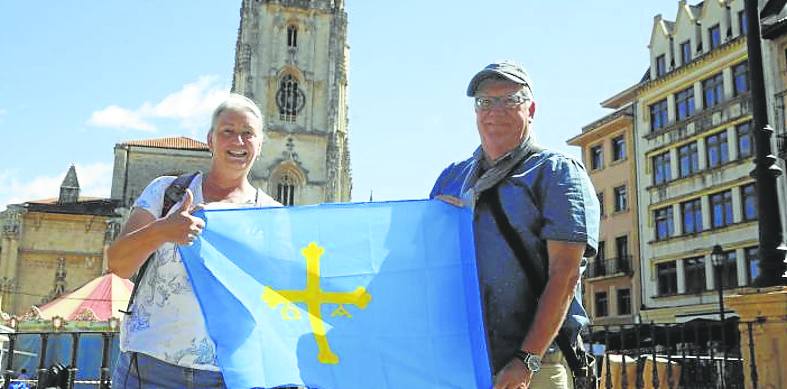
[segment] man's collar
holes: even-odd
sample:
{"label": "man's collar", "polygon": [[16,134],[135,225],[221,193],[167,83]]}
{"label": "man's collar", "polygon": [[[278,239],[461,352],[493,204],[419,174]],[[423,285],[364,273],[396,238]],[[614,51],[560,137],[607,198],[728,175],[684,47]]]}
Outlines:
{"label": "man's collar", "polygon": [[495,166],[511,158],[513,158],[520,154],[521,151],[526,148],[530,137],[529,137],[521,141],[519,145],[514,148],[496,159],[492,160],[488,158],[481,145],[474,151],[473,157],[477,163],[479,163],[485,170]]}

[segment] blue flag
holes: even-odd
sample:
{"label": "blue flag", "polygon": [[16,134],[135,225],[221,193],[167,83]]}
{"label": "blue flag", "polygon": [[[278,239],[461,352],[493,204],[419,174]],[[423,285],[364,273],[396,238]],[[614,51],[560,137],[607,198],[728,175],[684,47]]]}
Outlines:
{"label": "blue flag", "polygon": [[217,348],[217,359],[229,388],[271,388],[296,385],[322,389],[387,388],[490,388],[492,378],[484,332],[475,261],[470,212],[438,201],[406,201],[381,203],[341,204],[282,208],[207,210],[196,214],[207,221],[202,235],[193,245],[179,248],[205,318],[207,329]]}

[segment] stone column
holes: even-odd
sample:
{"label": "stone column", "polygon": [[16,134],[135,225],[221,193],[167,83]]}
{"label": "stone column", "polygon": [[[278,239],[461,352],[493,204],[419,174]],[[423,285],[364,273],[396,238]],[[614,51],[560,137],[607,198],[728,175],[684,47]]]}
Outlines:
{"label": "stone column", "polygon": [[[743,359],[743,366],[746,388],[753,388],[752,365],[756,363],[757,388],[787,388],[787,372],[784,368],[784,362],[787,358],[787,318],[785,314],[787,310],[787,285],[767,288],[748,288],[738,290],[739,294],[727,296],[725,302],[729,308],[737,312],[740,317],[739,327],[741,352]],[[753,323],[751,337],[753,342],[750,344],[749,323]],[[754,351],[753,360],[751,350]]]}

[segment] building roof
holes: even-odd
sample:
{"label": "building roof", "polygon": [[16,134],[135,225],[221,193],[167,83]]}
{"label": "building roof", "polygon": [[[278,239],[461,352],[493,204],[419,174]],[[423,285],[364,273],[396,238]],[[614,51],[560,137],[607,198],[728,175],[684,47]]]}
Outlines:
{"label": "building roof", "polygon": [[66,203],[59,202],[59,198],[55,198],[38,200],[25,202],[23,205],[28,211],[35,212],[82,215],[110,216],[116,216],[115,210],[119,205],[119,200],[93,197],[80,197],[76,202]]}
{"label": "building roof", "polygon": [[136,140],[131,140],[119,144],[121,145],[171,149],[192,150],[209,150],[208,146],[206,143],[186,137],[169,137],[152,139]]}

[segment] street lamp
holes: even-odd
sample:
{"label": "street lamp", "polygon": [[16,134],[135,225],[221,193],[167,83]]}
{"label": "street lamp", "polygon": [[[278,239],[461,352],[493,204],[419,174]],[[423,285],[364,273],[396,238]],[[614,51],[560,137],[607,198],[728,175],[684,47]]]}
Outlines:
{"label": "street lamp", "polygon": [[716,288],[718,292],[719,300],[719,313],[720,321],[723,325],[725,318],[724,307],[722,278],[726,263],[726,255],[720,245],[716,243],[713,247],[711,254],[711,260],[715,270],[716,278],[715,277]]}

